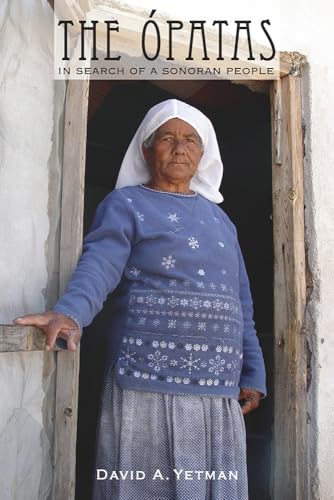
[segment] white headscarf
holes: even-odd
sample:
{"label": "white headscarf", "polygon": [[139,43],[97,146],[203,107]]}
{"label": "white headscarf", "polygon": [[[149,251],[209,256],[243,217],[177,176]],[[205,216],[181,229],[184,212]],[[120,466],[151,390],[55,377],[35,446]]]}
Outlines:
{"label": "white headscarf", "polygon": [[220,186],[223,174],[223,165],[220,154],[216,136],[212,123],[201,111],[183,102],[176,99],[169,99],[154,106],[148,111],[136,132],[129,146],[122,162],[115,188],[144,184],[150,180],[150,173],[142,152],[142,144],[151,134],[167,121],[173,118],[178,118],[190,124],[198,133],[202,140],[204,148],[203,154],[199,163],[197,171],[190,183],[190,188],[214,203],[219,203],[223,201],[223,197],[219,191]]}

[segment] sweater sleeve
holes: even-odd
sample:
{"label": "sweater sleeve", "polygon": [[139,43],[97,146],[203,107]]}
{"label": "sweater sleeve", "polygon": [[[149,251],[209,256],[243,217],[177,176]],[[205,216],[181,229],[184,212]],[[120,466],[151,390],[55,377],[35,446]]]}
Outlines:
{"label": "sweater sleeve", "polygon": [[264,361],[262,352],[256,332],[253,317],[253,304],[248,277],[245,264],[239,244],[237,242],[237,249],[239,261],[239,291],[244,323],[243,336],[243,363],[240,380],[240,388],[254,389],[260,392],[265,396],[267,394],[266,390],[265,369]]}
{"label": "sweater sleeve", "polygon": [[92,225],[89,232],[84,239],[82,255],[63,295],[52,310],[65,314],[75,320],[81,328],[90,324],[96,315],[102,308],[108,294],[116,288],[120,280],[130,255],[132,243],[134,239],[135,222],[124,197],[115,191],[107,196],[99,205],[96,211]]}

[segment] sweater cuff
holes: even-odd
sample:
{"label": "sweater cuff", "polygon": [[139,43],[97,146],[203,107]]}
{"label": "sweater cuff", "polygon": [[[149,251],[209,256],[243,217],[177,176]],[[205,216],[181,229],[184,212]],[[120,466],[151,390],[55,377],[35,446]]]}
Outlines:
{"label": "sweater cuff", "polygon": [[82,328],[78,319],[74,316],[70,314],[67,314],[66,312],[65,316],[73,320],[76,324],[80,332],[81,335],[82,332]]}
{"label": "sweater cuff", "polygon": [[60,313],[73,320],[77,325],[80,331],[81,334],[83,329],[83,328],[81,323],[77,316],[68,311],[67,309],[61,306],[56,305],[52,310],[55,312]]}
{"label": "sweater cuff", "polygon": [[[82,328],[81,324],[79,320],[76,316],[71,313],[70,313],[65,309],[60,306],[55,306],[53,309],[54,312],[58,312],[71,319],[75,322],[80,332],[80,338],[82,334]],[[57,338],[55,342],[58,348],[60,349],[67,350],[67,341],[61,338]]]}

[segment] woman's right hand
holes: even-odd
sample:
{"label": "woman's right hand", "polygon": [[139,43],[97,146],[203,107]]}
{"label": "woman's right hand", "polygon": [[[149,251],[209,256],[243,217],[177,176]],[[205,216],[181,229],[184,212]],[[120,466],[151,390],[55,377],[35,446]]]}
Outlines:
{"label": "woman's right hand", "polygon": [[75,321],[66,315],[52,311],[31,315],[26,315],[15,319],[13,323],[17,325],[32,326],[38,327],[40,329],[46,334],[46,344],[45,348],[48,352],[53,349],[56,339],[59,338],[64,339],[67,343],[68,350],[72,351],[76,351],[76,346],[80,339],[81,335],[80,329]]}

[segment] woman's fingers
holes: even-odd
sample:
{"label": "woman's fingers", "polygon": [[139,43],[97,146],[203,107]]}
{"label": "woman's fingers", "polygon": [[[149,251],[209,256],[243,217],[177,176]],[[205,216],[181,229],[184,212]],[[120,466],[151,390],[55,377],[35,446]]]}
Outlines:
{"label": "woman's fingers", "polygon": [[75,351],[77,348],[77,343],[79,342],[80,338],[80,332],[78,328],[74,328],[76,329],[63,329],[58,333],[57,338],[61,338],[67,342],[67,349],[71,351]]}
{"label": "woman's fingers", "polygon": [[251,400],[246,399],[243,404],[241,410],[242,408],[242,412],[244,416],[245,415],[252,411],[254,409],[253,404]]}
{"label": "woman's fingers", "polygon": [[76,349],[77,342],[76,339],[76,334],[73,332],[69,332],[67,342],[67,346],[68,350],[73,351],[77,350]]}
{"label": "woman's fingers", "polygon": [[57,318],[50,322],[46,334],[46,350],[52,350],[58,337],[64,339],[67,343],[67,348],[72,351],[76,351],[76,345],[80,339],[80,332],[77,326],[72,324],[73,320],[69,318],[66,317],[62,318]]}
{"label": "woman's fingers", "polygon": [[45,348],[48,352],[53,349],[58,336],[67,342],[67,348],[72,351],[76,351],[76,345],[80,339],[80,331],[75,321],[69,317],[57,312],[50,311],[48,312],[32,315],[28,315],[14,319],[13,323],[17,325],[35,326],[43,330],[46,335],[46,343]]}
{"label": "woman's fingers", "polygon": [[57,320],[51,320],[48,325],[47,329],[46,330],[46,342],[45,349],[48,351],[52,350],[59,332],[61,331],[61,324],[62,323]]}
{"label": "woman's fingers", "polygon": [[46,326],[49,320],[49,314],[47,313],[41,313],[43,314],[28,315],[22,316],[24,317],[19,317],[13,320],[13,323],[19,325],[33,326],[42,327]]}
{"label": "woman's fingers", "polygon": [[261,397],[261,393],[255,390],[247,389],[241,389],[240,391],[239,398],[242,402],[242,406],[241,407],[243,415],[245,415],[259,407]]}

